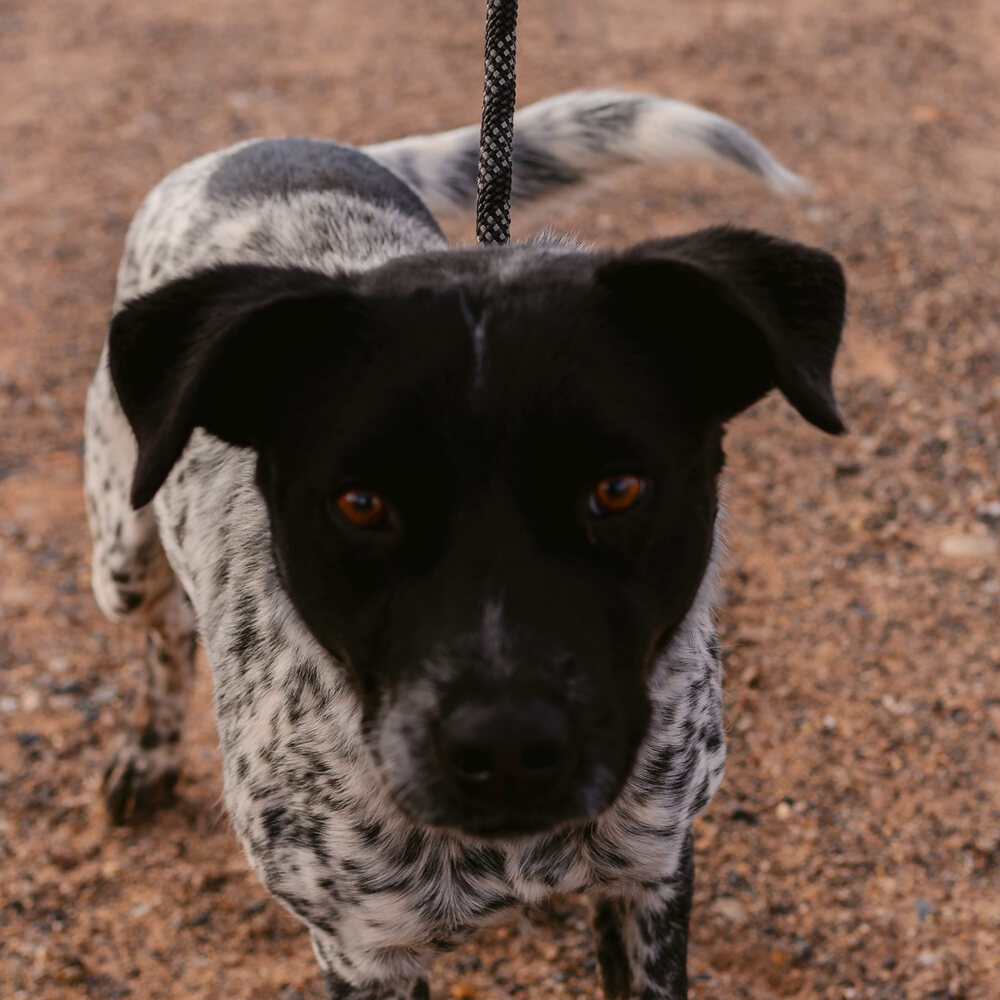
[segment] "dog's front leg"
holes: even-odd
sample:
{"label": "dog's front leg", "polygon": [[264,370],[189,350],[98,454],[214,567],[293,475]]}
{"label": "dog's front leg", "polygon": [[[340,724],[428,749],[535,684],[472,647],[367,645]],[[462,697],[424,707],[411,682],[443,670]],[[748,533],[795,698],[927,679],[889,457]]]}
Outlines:
{"label": "dog's front leg", "polygon": [[323,976],[328,1000],[429,1000],[429,989],[426,977],[419,977],[409,982],[381,983],[371,983],[360,985],[353,985],[331,971],[326,971]]}
{"label": "dog's front leg", "polygon": [[[358,968],[356,963],[345,952],[335,937],[313,928],[310,933],[313,947],[322,971],[328,1000],[429,1000],[429,989],[425,971],[414,968],[412,956],[407,955],[408,960],[403,963],[408,967],[405,972],[387,967],[385,977],[373,978]],[[367,955],[364,963],[370,967],[373,956]]]}
{"label": "dog's front leg", "polygon": [[671,877],[655,885],[646,883],[628,895],[603,897],[596,902],[593,921],[602,984],[606,1000],[685,1000],[688,994],[686,964],[688,930],[694,879],[693,845],[690,832],[683,848],[680,867]]}

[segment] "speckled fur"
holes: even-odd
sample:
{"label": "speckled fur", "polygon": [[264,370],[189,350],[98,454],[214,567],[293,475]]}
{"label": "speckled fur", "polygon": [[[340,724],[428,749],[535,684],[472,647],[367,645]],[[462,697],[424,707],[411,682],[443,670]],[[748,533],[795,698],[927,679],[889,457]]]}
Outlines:
{"label": "speckled fur", "polygon": [[[691,881],[690,826],[721,783],[724,765],[720,664],[712,618],[713,570],[709,569],[696,601],[648,680],[653,716],[630,780],[611,808],[591,822],[515,839],[478,840],[413,824],[389,798],[362,735],[359,703],[345,673],[306,629],[280,585],[272,555],[266,510],[254,482],[254,455],[197,431],[152,504],[133,511],[128,492],[137,450],[102,356],[86,405],[86,493],[94,541],[93,580],[98,603],[110,617],[148,630],[148,680],[141,717],[125,736],[105,778],[109,807],[117,819],[152,809],[168,800],[180,764],[182,727],[192,674],[194,619],[212,667],[229,815],[251,862],[269,891],[308,925],[331,998],[423,997],[426,960],[490,918],[558,892],[589,893],[595,901],[595,921],[606,988],[612,996],[677,997],[686,995],[682,954]],[[332,273],[370,268],[396,256],[446,246],[429,215],[302,182],[278,193],[219,194],[218,176],[228,160],[254,144],[244,144],[197,159],[173,173],[146,198],[128,233],[114,308],[172,279],[222,261],[285,264]],[[639,105],[604,94],[599,102],[557,98],[524,122],[523,141],[543,149],[554,119],[578,124],[547,152],[575,165],[576,177],[627,157],[621,150],[652,155],[638,137],[653,98]],[[449,150],[456,140],[424,137],[372,149],[374,154],[438,207],[470,198],[454,196],[460,165]],[[520,191],[540,194],[546,184],[522,174]],[[452,195],[432,196],[446,179]]]}

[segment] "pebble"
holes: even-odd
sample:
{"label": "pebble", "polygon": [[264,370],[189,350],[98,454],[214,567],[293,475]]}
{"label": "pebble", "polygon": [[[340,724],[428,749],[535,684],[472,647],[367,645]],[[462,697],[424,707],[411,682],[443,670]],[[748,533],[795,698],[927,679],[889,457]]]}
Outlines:
{"label": "pebble", "polygon": [[23,711],[30,712],[36,712],[41,706],[42,702],[42,698],[39,692],[34,689],[30,688],[22,693],[20,704]]}
{"label": "pebble", "polygon": [[101,706],[110,704],[115,701],[118,695],[117,691],[114,687],[107,685],[101,685],[94,690],[91,696],[91,700],[94,705]]}
{"label": "pebble", "polygon": [[76,679],[65,680],[52,683],[51,691],[53,695],[78,695],[86,693],[86,686],[80,681]]}
{"label": "pebble", "polygon": [[896,700],[892,695],[885,695],[881,700],[881,705],[894,715],[901,716],[912,714],[913,710],[913,706],[909,703]]}
{"label": "pebble", "polygon": [[721,897],[714,902],[713,907],[714,911],[725,919],[735,924],[742,925],[746,923],[748,919],[746,909],[742,903],[737,899],[733,897]]}
{"label": "pebble", "polygon": [[975,509],[975,515],[977,519],[983,523],[993,526],[1000,525],[1000,500],[984,502],[977,505]]}
{"label": "pebble", "polygon": [[984,558],[996,556],[998,552],[998,541],[992,537],[969,534],[953,534],[942,539],[939,546],[940,552],[944,555],[957,558],[969,557]]}

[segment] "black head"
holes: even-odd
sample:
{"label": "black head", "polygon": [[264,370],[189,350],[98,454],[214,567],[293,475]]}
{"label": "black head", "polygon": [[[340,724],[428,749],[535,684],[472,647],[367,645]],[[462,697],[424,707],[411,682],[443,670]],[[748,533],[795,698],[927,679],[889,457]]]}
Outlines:
{"label": "black head", "polygon": [[176,281],[125,307],[111,325],[110,360],[114,382],[140,445],[132,501],[149,503],[197,426],[258,453],[257,480],[269,511],[276,559],[287,592],[310,631],[350,671],[365,712],[368,749],[399,806],[423,822],[488,834],[535,830],[599,814],[619,793],[647,728],[649,669],[692,606],[712,554],[723,423],[776,386],[806,419],[828,432],[842,431],[829,380],[843,320],[844,286],[839,266],[825,253],[748,231],[713,229],[612,254],[529,247],[453,251],[401,259],[370,272],[344,277],[247,266],[222,267]]}

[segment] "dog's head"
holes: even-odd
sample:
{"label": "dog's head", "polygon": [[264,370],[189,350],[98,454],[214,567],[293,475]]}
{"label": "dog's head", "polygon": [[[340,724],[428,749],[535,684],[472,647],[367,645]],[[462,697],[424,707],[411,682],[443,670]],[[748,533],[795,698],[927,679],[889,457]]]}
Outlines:
{"label": "dog's head", "polygon": [[526,246],[418,255],[343,277],[248,266],[225,266],[176,281],[128,305],[113,321],[109,360],[119,396],[139,442],[132,502],[149,503],[197,426],[258,454],[257,480],[269,512],[276,562],[290,599],[319,642],[348,667],[363,706],[368,750],[397,804],[421,821],[488,835],[535,830],[596,815],[613,801],[627,778],[648,723],[647,679],[655,661],[690,609],[712,554],[723,423],[776,386],[807,420],[833,434],[842,430],[829,380],[843,320],[844,290],[840,267],[825,253],[748,231],[714,229],[611,253]]}

